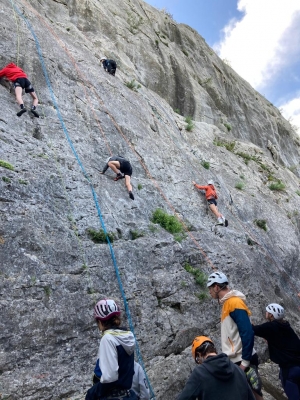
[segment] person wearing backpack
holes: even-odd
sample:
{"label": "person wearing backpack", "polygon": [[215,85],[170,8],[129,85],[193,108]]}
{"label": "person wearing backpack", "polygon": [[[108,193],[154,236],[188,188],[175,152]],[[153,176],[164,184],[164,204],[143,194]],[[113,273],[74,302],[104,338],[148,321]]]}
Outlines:
{"label": "person wearing backpack", "polygon": [[266,322],[260,325],[252,325],[255,336],[261,337],[267,340],[270,358],[274,363],[278,364],[280,369],[279,376],[284,390],[289,400],[300,400],[300,340],[299,338],[290,325],[289,322],[284,319],[284,308],[280,305],[276,303],[271,303],[266,308],[266,318],[268,322]]}
{"label": "person wearing backpack", "polygon": [[194,181],[192,182],[194,186],[195,187],[200,190],[204,190],[205,192],[205,196],[208,203],[210,209],[217,218],[218,220],[218,224],[228,226],[228,222],[222,214],[218,211],[217,204],[217,198],[218,198],[216,190],[214,186],[214,182],[212,180],[208,180],[207,185],[202,186],[197,184]]}
{"label": "person wearing backpack", "polygon": [[115,74],[117,66],[115,61],[110,59],[108,59],[105,57],[101,57],[100,62],[101,62],[104,69],[106,71],[110,74],[114,76],[115,76]]}
{"label": "person wearing backpack", "polygon": [[[102,336],[98,352],[98,357],[94,373],[95,375],[93,381],[94,385],[89,389],[84,400],[104,400],[108,399],[121,400],[137,400],[137,396],[131,388],[133,380],[134,370],[134,360],[135,340],[132,332],[121,326],[121,314],[120,309],[113,299],[102,299],[94,306],[94,317],[97,323],[98,329],[102,332]],[[98,384],[96,379],[98,376]]]}

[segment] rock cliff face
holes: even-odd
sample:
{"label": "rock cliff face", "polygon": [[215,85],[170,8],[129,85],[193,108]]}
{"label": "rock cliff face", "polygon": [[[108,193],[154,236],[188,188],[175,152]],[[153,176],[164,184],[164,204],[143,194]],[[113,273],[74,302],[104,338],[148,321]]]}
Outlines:
{"label": "rock cliff face", "polygon": [[[299,167],[300,139],[276,108],[242,79],[212,51],[201,36],[188,26],[176,23],[169,15],[138,0],[29,0],[2,0],[0,7],[0,67],[14,60],[26,71],[38,94],[41,119],[34,119],[28,112],[19,119],[16,115],[18,109],[9,85],[2,81],[0,88],[0,218],[1,313],[0,392],[5,399],[82,399],[88,387],[96,358],[99,336],[92,317],[94,303],[103,296],[113,296],[124,306],[116,274],[116,268],[128,303],[136,336],[156,399],[172,400],[180,392],[193,367],[190,351],[191,340],[198,334],[210,335],[220,347],[219,305],[207,296],[200,278],[218,268],[227,274],[232,286],[244,292],[256,323],[263,322],[265,304],[277,301],[284,305],[296,331],[300,331],[297,292],[300,286],[299,253],[300,206]],[[103,176],[99,174],[110,154],[121,154],[131,161],[134,171],[132,180],[135,200],[129,200],[123,181],[113,182],[111,170]],[[208,210],[203,196],[193,188],[192,180],[205,184],[208,179],[214,179],[219,195],[219,208],[229,221],[229,227],[210,230],[216,220]],[[153,213],[158,207],[182,220],[187,230],[184,235],[173,235],[151,221]],[[262,367],[267,399],[284,399],[277,378],[277,367],[267,364]],[[94,243],[89,232],[101,230],[101,220],[114,238],[111,250],[107,243]],[[118,66],[116,77],[109,76],[99,65],[101,55],[116,59]],[[263,362],[268,358],[264,342],[256,341],[256,347]],[[192,120],[187,131],[186,116],[191,116]],[[29,106],[29,95],[24,100]]]}

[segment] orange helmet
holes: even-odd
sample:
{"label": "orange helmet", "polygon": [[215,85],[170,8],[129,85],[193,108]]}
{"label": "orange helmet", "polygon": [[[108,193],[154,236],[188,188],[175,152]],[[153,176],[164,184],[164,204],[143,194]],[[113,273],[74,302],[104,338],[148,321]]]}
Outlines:
{"label": "orange helmet", "polygon": [[196,353],[196,349],[200,346],[205,342],[211,342],[213,344],[212,340],[209,338],[205,336],[197,336],[194,340],[192,344],[192,354],[194,359],[195,359]]}

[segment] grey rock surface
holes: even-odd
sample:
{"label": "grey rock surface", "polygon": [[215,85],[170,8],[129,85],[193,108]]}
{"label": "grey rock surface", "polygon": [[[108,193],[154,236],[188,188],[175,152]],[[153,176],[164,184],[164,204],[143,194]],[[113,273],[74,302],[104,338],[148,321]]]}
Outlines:
{"label": "grey rock surface", "polygon": [[[157,399],[173,400],[183,387],[194,365],[189,347],[196,334],[210,335],[220,348],[220,306],[206,295],[206,291],[185,268],[187,264],[207,275],[216,267],[228,275],[232,286],[244,292],[255,323],[262,323],[266,303],[279,302],[284,306],[295,330],[300,332],[298,291],[300,286],[299,257],[300,202],[299,161],[300,138],[275,107],[218,58],[201,36],[188,26],[176,23],[169,15],[138,0],[65,1],[43,0],[2,0],[0,7],[0,67],[14,60],[26,71],[38,94],[40,118],[35,120],[29,112],[18,118],[14,95],[7,83],[0,81],[0,160],[10,163],[12,170],[0,164],[0,305],[1,309],[0,392],[3,399],[82,399],[89,386],[99,343],[99,335],[93,320],[93,304],[103,296],[113,296],[124,306],[109,246],[92,242],[88,229],[101,230],[100,212],[107,231],[114,234],[113,251],[147,373]],[[132,180],[135,200],[130,200],[123,181],[114,182],[112,171],[99,175],[110,153],[123,155],[131,161],[134,171]],[[218,206],[229,221],[229,228],[219,227],[212,231],[215,221],[208,209],[203,195],[195,190],[191,182],[204,183],[213,178],[219,193]],[[182,241],[150,221],[157,207],[178,216],[188,229]],[[283,399],[282,390],[278,382],[277,366],[267,363],[262,366],[266,399]],[[99,65],[101,55],[116,59],[118,66],[116,77],[109,76]],[[262,362],[268,361],[265,342],[257,341],[256,346]],[[270,190],[269,185],[281,181],[285,186],[283,190]],[[185,118],[192,116],[194,128],[187,132]],[[125,85],[133,80],[142,87],[132,90]],[[257,225],[257,221],[266,221],[266,231]],[[29,107],[29,96],[24,96],[25,102]]]}

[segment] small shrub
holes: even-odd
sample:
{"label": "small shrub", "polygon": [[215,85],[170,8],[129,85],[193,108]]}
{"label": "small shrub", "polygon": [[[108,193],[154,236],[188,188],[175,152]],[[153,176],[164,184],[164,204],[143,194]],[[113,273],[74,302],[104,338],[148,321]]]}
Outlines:
{"label": "small shrub", "polygon": [[155,41],[156,47],[159,47],[159,41],[156,39]]}
{"label": "small shrub", "polygon": [[188,57],[189,56],[188,52],[184,49],[182,49],[182,51],[184,54],[184,55]]}
{"label": "small shrub", "polygon": [[282,191],[284,190],[286,186],[280,181],[278,181],[269,185],[269,189],[273,191]]}
{"label": "small shrub", "polygon": [[141,190],[143,186],[141,186],[143,185],[139,183],[137,187],[139,191],[140,190]]}
{"label": "small shrub", "polygon": [[188,131],[192,131],[194,127],[194,124],[193,123],[189,123],[188,125],[187,123],[186,130]]}
{"label": "small shrub", "polygon": [[232,131],[230,130],[232,129],[230,124],[226,123],[224,123],[224,125],[227,129],[228,132]]}
{"label": "small shrub", "polygon": [[299,197],[300,195],[300,191],[298,190],[297,189],[296,193]]}
{"label": "small shrub", "polygon": [[215,138],[213,142],[214,145],[221,147],[225,147],[228,151],[233,152],[236,142],[235,141],[231,142],[226,142],[219,139]]}
{"label": "small shrub", "polygon": [[243,179],[244,181],[245,177],[242,173],[239,177],[241,178],[239,179]]}
{"label": "small shrub", "polygon": [[3,160],[0,160],[0,167],[2,167],[10,170],[14,170],[14,167],[9,163]]}
{"label": "small shrub", "polygon": [[185,281],[181,281],[181,286],[183,287],[187,287],[187,282]]}
{"label": "small shrub", "polygon": [[266,231],[267,231],[267,227],[266,222],[267,224],[266,220],[261,220],[259,219],[254,221],[258,227]]}
{"label": "small shrub", "polygon": [[239,190],[243,190],[245,186],[245,183],[243,182],[237,182],[235,186],[235,188]]}
{"label": "small shrub", "polygon": [[169,215],[161,209],[156,209],[153,214],[151,221],[151,222],[159,224],[162,227],[169,232],[173,234],[177,233],[181,233],[183,231],[183,227],[179,220],[178,220],[176,216]]}
{"label": "small shrub", "polygon": [[18,182],[21,184],[27,185],[29,183],[26,181],[21,179],[20,178]]}
{"label": "small shrub", "polygon": [[185,122],[188,124],[192,123],[192,117],[190,116],[186,116],[185,118]]}
{"label": "small shrub", "polygon": [[66,28],[66,29],[69,33],[70,29],[70,28]]}
{"label": "small shrub", "polygon": [[202,292],[196,295],[196,297],[201,301],[206,301],[204,300],[208,299],[208,294],[206,292]]}
{"label": "small shrub", "polygon": [[176,108],[175,110],[174,108],[174,112],[180,115],[180,109]]}
{"label": "small shrub", "polygon": [[154,233],[158,231],[159,230],[157,226],[152,224],[150,224],[149,227],[150,232]]}
{"label": "small shrub", "polygon": [[125,83],[125,85],[130,89],[134,91],[138,91],[136,90],[138,89],[142,86],[140,84],[136,84],[135,79],[132,80]]}
{"label": "small shrub", "polygon": [[211,83],[212,79],[210,76],[209,78],[203,79],[205,80],[198,79],[198,82],[201,86]]}
{"label": "small shrub", "polygon": [[201,287],[205,287],[207,282],[207,277],[205,273],[204,273],[200,270],[191,266],[191,265],[187,263],[184,265],[184,269],[188,272],[192,274],[195,278],[196,283]]}
{"label": "small shrub", "polygon": [[110,242],[113,242],[114,238],[114,235],[111,233],[107,233],[106,235],[102,228],[98,231],[95,230],[91,228],[90,227],[87,231],[90,237],[94,243],[106,243],[107,241],[107,237],[108,237]]}
{"label": "small shrub", "polygon": [[49,286],[45,286],[44,289],[44,291],[47,297],[50,297],[51,292],[51,288]]}
{"label": "small shrub", "polygon": [[174,240],[180,243],[183,240],[187,237],[185,233],[183,232],[179,232],[181,233],[176,233],[172,236],[174,236]]}
{"label": "small shrub", "polygon": [[9,183],[11,182],[11,179],[7,177],[3,176],[2,179],[4,182]]}
{"label": "small shrub", "polygon": [[131,238],[133,240],[137,239],[144,236],[144,233],[140,231],[136,230],[130,230]]}
{"label": "small shrub", "polygon": [[207,161],[202,161],[201,164],[204,168],[208,170],[210,167],[210,163]]}

